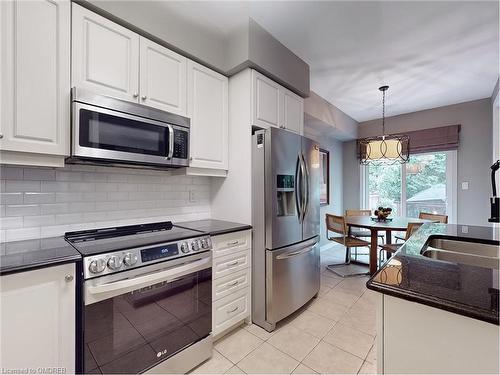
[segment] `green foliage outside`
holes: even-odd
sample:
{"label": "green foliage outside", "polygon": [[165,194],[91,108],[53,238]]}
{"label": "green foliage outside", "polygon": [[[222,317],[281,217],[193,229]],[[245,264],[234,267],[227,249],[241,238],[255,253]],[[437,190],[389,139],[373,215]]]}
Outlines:
{"label": "green foliage outside", "polygon": [[[406,200],[414,196],[414,195],[438,184],[446,184],[446,153],[437,153],[430,155],[417,155],[411,156],[409,162],[402,167],[407,168],[407,173]],[[371,195],[377,194],[379,197],[377,205],[393,208],[395,216],[399,214],[398,209],[401,203],[401,165],[397,164],[395,165],[370,165],[368,182],[369,184],[369,191]],[[418,172],[418,164],[422,170]],[[413,171],[418,173],[411,173]]]}

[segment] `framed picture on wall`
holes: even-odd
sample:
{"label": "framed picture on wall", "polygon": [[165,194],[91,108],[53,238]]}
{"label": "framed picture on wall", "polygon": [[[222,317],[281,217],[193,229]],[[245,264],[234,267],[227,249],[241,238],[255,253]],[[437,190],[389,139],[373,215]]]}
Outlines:
{"label": "framed picture on wall", "polygon": [[322,149],[319,150],[320,160],[320,205],[330,205],[330,169],[329,162],[330,164],[329,155],[329,151]]}

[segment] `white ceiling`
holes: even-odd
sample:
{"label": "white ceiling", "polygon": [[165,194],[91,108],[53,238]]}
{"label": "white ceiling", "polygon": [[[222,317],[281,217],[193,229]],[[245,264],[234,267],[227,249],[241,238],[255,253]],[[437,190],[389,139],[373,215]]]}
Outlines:
{"label": "white ceiling", "polygon": [[189,22],[196,23],[222,38],[227,37],[232,29],[252,17],[285,45],[309,64],[311,69],[311,89],[359,122],[381,117],[381,95],[377,87],[387,83],[390,87],[387,96],[387,112],[388,116],[483,98],[490,96],[499,74],[499,2],[457,1],[409,1],[329,2],[304,1],[228,2],[213,1],[203,2],[167,1],[161,5],[165,11],[172,12]]}

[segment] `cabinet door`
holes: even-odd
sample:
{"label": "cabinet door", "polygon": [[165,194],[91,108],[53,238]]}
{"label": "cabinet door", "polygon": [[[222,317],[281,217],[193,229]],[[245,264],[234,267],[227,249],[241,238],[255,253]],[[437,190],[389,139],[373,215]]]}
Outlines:
{"label": "cabinet door", "polygon": [[176,53],[147,39],[141,37],[140,42],[140,91],[141,103],[176,114],[186,116],[186,69],[187,59]]}
{"label": "cabinet door", "polygon": [[221,169],[228,170],[228,78],[192,61],[188,62],[188,115],[191,119],[190,140],[191,148],[190,152],[191,158],[190,167]]}
{"label": "cabinet door", "polygon": [[78,87],[90,90],[96,93],[111,96],[130,101],[138,101],[139,59],[139,36],[133,32],[76,4],[73,4],[72,47],[72,85]]}
{"label": "cabinet door", "polygon": [[65,369],[67,374],[75,372],[75,264],[66,264],[32,271],[18,273],[1,277],[0,289],[1,307],[0,356],[2,360],[2,368],[8,369],[61,367]]}
{"label": "cabinet door", "polygon": [[253,70],[252,73],[252,99],[253,97],[252,109],[253,125],[259,126],[265,128],[272,126],[276,127],[280,127],[280,85],[269,79],[263,75]]}
{"label": "cabinet door", "polygon": [[281,103],[283,103],[283,120],[281,125],[285,128],[298,134],[303,134],[304,108],[304,103],[303,99],[289,90],[282,88],[281,92],[282,98]]}
{"label": "cabinet door", "polygon": [[1,88],[0,95],[1,133],[0,146],[1,150],[57,155],[69,155],[70,61],[70,0],[53,1],[43,0],[41,1],[0,1],[0,27],[1,67],[0,76]]}

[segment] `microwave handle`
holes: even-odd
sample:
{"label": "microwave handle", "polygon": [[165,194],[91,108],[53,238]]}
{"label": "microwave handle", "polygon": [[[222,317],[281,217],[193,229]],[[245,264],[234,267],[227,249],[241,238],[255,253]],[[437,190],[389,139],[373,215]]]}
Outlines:
{"label": "microwave handle", "polygon": [[166,158],[169,160],[172,159],[174,151],[174,131],[172,125],[168,124],[167,125],[169,134],[169,138],[168,153]]}

